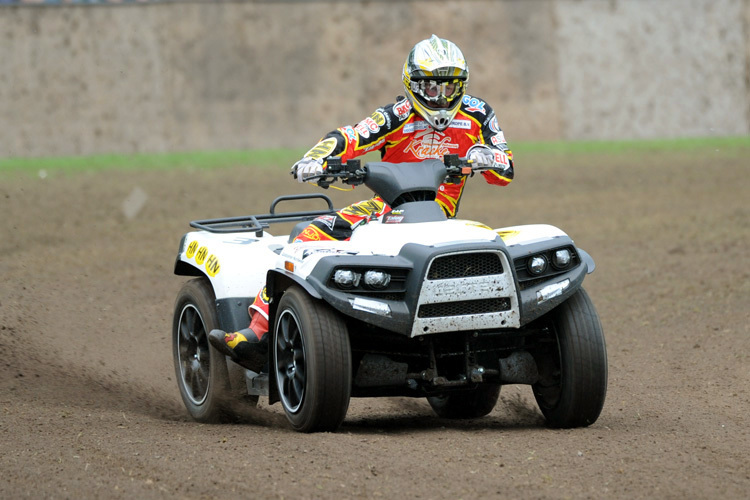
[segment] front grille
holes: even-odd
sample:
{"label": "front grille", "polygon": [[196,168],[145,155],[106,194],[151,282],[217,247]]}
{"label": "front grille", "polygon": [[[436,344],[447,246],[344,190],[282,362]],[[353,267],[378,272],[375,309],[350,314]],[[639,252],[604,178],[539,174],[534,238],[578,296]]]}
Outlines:
{"label": "front grille", "polygon": [[476,314],[483,314],[510,310],[510,300],[505,296],[500,298],[495,298],[475,300],[459,301],[430,304],[424,304],[419,308],[417,317],[421,318],[427,318],[460,316]]}
{"label": "front grille", "polygon": [[426,279],[433,280],[460,278],[502,274],[503,268],[499,254],[488,252],[483,253],[467,253],[451,255],[436,258],[432,263]]}

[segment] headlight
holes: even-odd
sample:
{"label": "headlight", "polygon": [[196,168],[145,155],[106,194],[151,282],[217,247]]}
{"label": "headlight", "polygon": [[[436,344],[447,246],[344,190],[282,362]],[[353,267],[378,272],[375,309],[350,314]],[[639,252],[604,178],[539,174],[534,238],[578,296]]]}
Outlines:
{"label": "headlight", "polygon": [[542,255],[537,255],[529,259],[527,266],[530,273],[536,275],[540,275],[546,270],[547,266],[547,262],[546,258]]}
{"label": "headlight", "polygon": [[355,272],[351,270],[340,269],[335,272],[334,277],[334,281],[339,287],[347,289],[352,288],[358,286],[361,276],[360,274]]}
{"label": "headlight", "polygon": [[391,275],[382,271],[371,270],[367,270],[364,275],[364,284],[372,288],[379,289],[385,288],[390,282]]}
{"label": "headlight", "polygon": [[567,249],[561,249],[554,252],[553,259],[553,265],[558,268],[562,269],[566,267],[570,264],[571,260],[571,252]]}

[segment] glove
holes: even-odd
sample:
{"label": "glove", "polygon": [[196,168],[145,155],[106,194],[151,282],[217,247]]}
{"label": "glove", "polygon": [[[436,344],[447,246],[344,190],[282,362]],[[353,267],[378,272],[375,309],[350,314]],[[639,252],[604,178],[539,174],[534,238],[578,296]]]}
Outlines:
{"label": "glove", "polygon": [[323,161],[320,159],[316,159],[309,157],[304,157],[293,165],[292,172],[299,183],[308,182],[314,182],[318,179],[308,181],[309,178],[323,173]]}
{"label": "glove", "polygon": [[495,165],[495,154],[492,149],[484,145],[479,144],[473,146],[468,150],[467,155],[468,159],[471,161],[472,171],[482,171],[492,169]]}
{"label": "glove", "polygon": [[478,171],[495,170],[504,171],[510,167],[509,159],[506,153],[502,151],[489,148],[487,145],[477,144],[467,150],[467,157],[471,162],[473,171]]}

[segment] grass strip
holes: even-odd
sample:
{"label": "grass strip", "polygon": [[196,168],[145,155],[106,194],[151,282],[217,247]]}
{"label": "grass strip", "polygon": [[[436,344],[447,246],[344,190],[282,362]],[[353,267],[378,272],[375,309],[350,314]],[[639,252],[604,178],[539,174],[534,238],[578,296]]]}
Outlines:
{"label": "grass strip", "polygon": [[127,169],[142,170],[189,168],[208,169],[241,166],[274,167],[281,165],[292,164],[303,155],[306,150],[286,149],[269,149],[263,150],[229,151],[203,151],[167,153],[105,154],[100,155],[57,157],[17,158],[0,159],[0,171],[26,171],[35,173],[41,170],[52,171],[64,170],[69,172],[114,169],[129,170]]}
{"label": "grass strip", "polygon": [[[242,166],[267,167],[290,166],[303,155],[306,149],[260,149],[232,151],[204,151],[164,153],[108,154],[81,156],[16,158],[0,159],[0,172],[21,171],[35,174],[41,171],[58,171],[71,172],[109,169],[140,170],[187,168],[209,169]],[[632,152],[670,152],[704,150],[734,154],[750,152],[750,136],[738,137],[689,138],[654,140],[619,141],[558,141],[534,142],[518,141],[511,144],[514,152],[525,156],[535,154],[606,154],[617,155]],[[369,155],[364,161],[376,160],[376,156]]]}

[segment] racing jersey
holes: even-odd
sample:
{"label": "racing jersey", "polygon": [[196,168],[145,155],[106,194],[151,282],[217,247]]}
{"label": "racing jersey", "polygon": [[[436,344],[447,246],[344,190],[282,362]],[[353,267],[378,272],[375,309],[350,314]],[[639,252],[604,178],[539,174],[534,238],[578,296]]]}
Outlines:
{"label": "racing jersey", "polygon": [[[485,101],[465,94],[456,116],[445,130],[439,131],[433,128],[413,109],[409,100],[402,96],[398,97],[396,102],[379,108],[371,115],[353,126],[340,127],[324,136],[305,156],[326,161],[329,157],[340,157],[345,161],[379,149],[382,161],[395,163],[416,162],[428,159],[442,159],[445,154],[457,154],[461,157],[465,157],[469,148],[476,144],[484,144],[494,150],[497,169],[483,171],[482,175],[488,183],[503,186],[512,181],[514,175],[513,158],[493,110]],[[441,184],[435,200],[450,217],[455,217],[466,180],[465,175],[458,184]]]}

